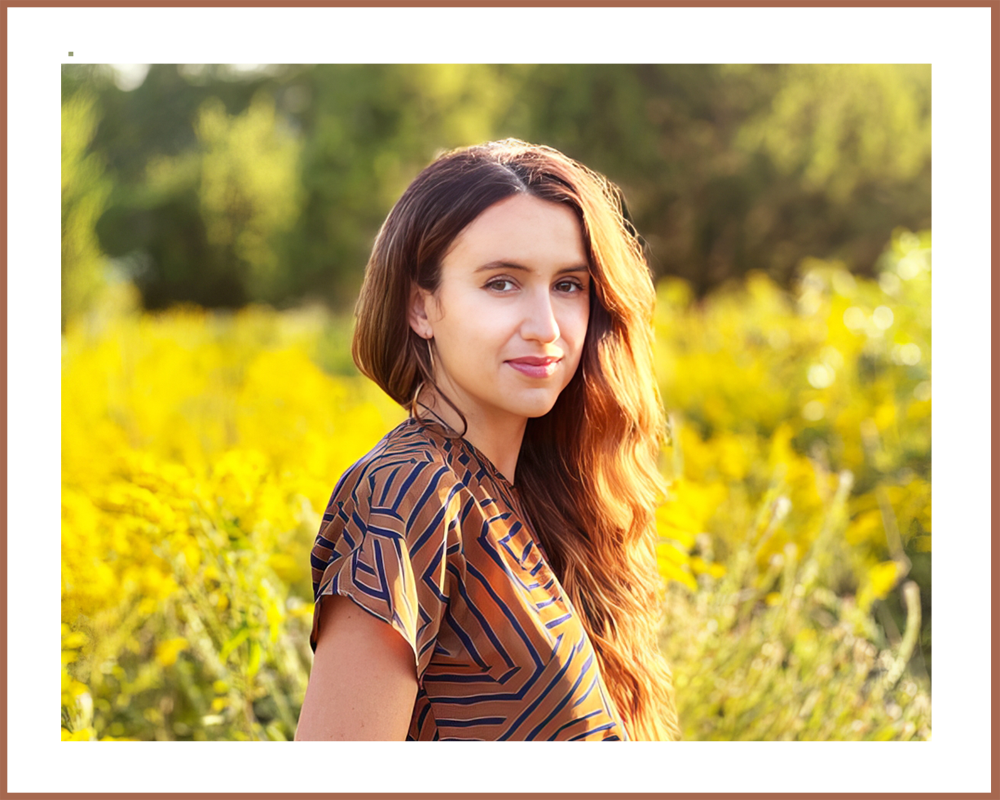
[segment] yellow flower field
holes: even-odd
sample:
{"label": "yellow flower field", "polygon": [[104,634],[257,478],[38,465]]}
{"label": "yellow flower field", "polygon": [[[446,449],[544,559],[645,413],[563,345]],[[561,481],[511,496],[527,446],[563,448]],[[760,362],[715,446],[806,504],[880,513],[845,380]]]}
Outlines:
{"label": "yellow flower field", "polygon": [[[684,735],[694,739],[921,739],[930,737],[930,235],[898,231],[882,259],[878,281],[853,277],[837,263],[807,262],[797,289],[788,294],[758,274],[697,304],[682,281],[661,282],[656,322],[658,372],[673,434],[661,460],[671,491],[657,514],[667,617],[661,644],[673,668]],[[119,305],[70,320],[62,343],[62,726],[64,739],[290,739],[312,660],[307,641],[312,609],[308,554],[327,498],[341,472],[366,451],[405,414],[351,367],[346,353],[349,322],[317,309],[278,312],[258,306],[227,315],[188,308],[150,316]]]}

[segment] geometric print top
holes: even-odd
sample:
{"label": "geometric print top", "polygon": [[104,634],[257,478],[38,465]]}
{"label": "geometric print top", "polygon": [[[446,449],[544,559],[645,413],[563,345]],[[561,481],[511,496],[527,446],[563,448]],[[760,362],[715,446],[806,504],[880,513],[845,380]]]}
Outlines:
{"label": "geometric print top", "polygon": [[372,451],[347,470],[334,489],[310,557],[316,607],[310,642],[314,650],[322,597],[341,594],[398,631],[413,649],[419,686],[406,740],[628,740],[628,736],[601,677],[592,644],[521,513],[515,489],[482,453],[463,438],[449,437],[439,423],[409,418],[388,434]]}

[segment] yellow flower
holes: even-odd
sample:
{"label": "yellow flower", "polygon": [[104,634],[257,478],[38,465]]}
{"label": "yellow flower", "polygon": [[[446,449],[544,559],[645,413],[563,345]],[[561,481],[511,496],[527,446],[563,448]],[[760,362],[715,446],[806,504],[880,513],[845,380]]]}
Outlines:
{"label": "yellow flower", "polygon": [[870,566],[867,573],[867,580],[858,593],[858,605],[866,611],[876,599],[884,599],[895,586],[899,578],[900,572],[899,567],[895,561],[886,561]]}
{"label": "yellow flower", "polygon": [[871,582],[873,594],[878,598],[884,598],[895,585],[897,581],[897,577],[899,573],[899,568],[896,562],[892,561],[887,561],[876,565],[869,570],[869,577]]}
{"label": "yellow flower", "polygon": [[175,664],[180,653],[188,648],[188,641],[183,637],[176,637],[160,643],[156,644],[156,659],[161,666],[168,667]]}
{"label": "yellow flower", "polygon": [[682,558],[678,557],[678,552],[671,545],[657,545],[657,563],[660,574],[667,580],[673,580],[683,584],[693,590],[697,588],[697,584],[692,574]]}
{"label": "yellow flower", "polygon": [[865,511],[857,515],[848,526],[845,536],[846,540],[849,544],[854,545],[880,538],[885,536],[881,512],[878,508]]}
{"label": "yellow flower", "polygon": [[710,563],[699,557],[695,556],[690,559],[690,566],[695,575],[707,574],[716,579],[723,577],[726,573],[726,569],[723,565],[715,563]]}
{"label": "yellow flower", "polygon": [[202,555],[201,548],[193,541],[188,541],[182,548],[184,559],[188,569],[195,573],[201,564]]}
{"label": "yellow flower", "polygon": [[269,557],[268,562],[271,567],[279,577],[287,583],[291,583],[302,575],[304,571],[304,561],[294,558],[290,555],[285,553],[275,553]]}

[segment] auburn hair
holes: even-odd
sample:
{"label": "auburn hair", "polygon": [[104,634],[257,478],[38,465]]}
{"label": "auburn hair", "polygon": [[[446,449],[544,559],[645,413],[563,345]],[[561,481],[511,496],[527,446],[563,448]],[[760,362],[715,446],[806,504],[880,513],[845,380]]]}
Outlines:
{"label": "auburn hair", "polygon": [[595,646],[603,677],[632,739],[669,740],[680,738],[670,673],[656,642],[662,613],[655,553],[655,508],[664,495],[656,460],[665,431],[665,417],[655,381],[652,354],[653,283],[637,236],[622,214],[621,193],[611,182],[554,149],[509,139],[447,152],[419,173],[390,212],[376,239],[357,304],[352,353],[358,368],[417,417],[416,399],[423,386],[435,386],[428,342],[411,330],[407,312],[413,284],[432,293],[439,287],[442,260],[458,234],[487,208],[519,192],[570,207],[580,221],[591,272],[590,316],[580,366],[547,415],[528,419],[517,466],[519,492],[527,514],[550,557],[552,567]]}

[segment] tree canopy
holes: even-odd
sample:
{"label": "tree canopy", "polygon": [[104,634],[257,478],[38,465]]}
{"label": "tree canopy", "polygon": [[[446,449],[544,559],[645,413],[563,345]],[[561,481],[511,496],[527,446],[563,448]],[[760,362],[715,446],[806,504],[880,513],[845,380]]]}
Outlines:
{"label": "tree canopy", "polygon": [[152,65],[140,86],[124,90],[111,67],[66,65],[63,76],[63,144],[64,304],[70,313],[86,305],[99,278],[98,255],[108,257],[103,274],[134,280],[148,309],[190,301],[210,307],[239,307],[251,301],[285,306],[316,298],[341,309],[353,302],[377,228],[407,184],[436,154],[449,148],[511,136],[553,146],[613,179],[624,191],[628,213],[646,243],[654,275],[685,277],[699,297],[756,269],[787,285],[806,256],[839,259],[858,274],[872,274],[879,253],[897,225],[919,230],[930,226],[930,66],[924,65],[371,65],[273,66],[243,73],[224,66]]}

